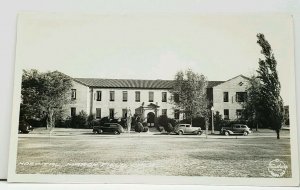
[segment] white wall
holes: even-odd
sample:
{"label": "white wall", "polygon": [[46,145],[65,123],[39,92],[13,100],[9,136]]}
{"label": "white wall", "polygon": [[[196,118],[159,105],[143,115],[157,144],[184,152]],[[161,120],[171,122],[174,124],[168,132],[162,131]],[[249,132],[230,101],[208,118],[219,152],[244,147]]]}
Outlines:
{"label": "white wall", "polygon": [[[243,77],[239,76],[235,78],[233,78],[233,79],[223,83],[214,87],[213,88],[213,104],[215,112],[216,114],[217,110],[223,117],[224,119],[224,109],[229,109],[229,119],[232,120],[237,119],[236,110],[238,109],[242,109],[242,104],[238,102],[236,102],[236,92],[245,92],[246,88],[247,88],[248,80]],[[223,98],[223,92],[228,92],[228,97],[229,101],[224,103]],[[240,85],[240,82],[244,83],[242,84],[244,85]]]}
{"label": "white wall", "polygon": [[[158,115],[161,115],[161,110],[164,109],[168,109],[167,113],[169,118],[173,118],[174,116],[173,106],[170,101],[171,97],[171,93],[167,90],[147,89],[129,89],[103,88],[93,88],[93,104],[92,113],[96,115],[96,108],[101,108],[101,117],[104,117],[109,116],[109,108],[113,108],[115,112],[115,117],[122,117],[122,109],[130,108],[131,109],[131,113],[134,114],[135,113],[135,109],[141,106],[144,101],[144,106],[146,106],[150,104],[151,103],[156,104],[156,102],[159,107],[160,106],[158,110]],[[101,101],[97,101],[96,98],[96,91],[102,91],[102,96]],[[109,95],[110,91],[114,91],[115,93],[115,101],[110,101],[110,99]],[[149,102],[149,94],[150,90],[154,92],[154,100],[153,102]],[[135,93],[136,91],[140,91],[140,102],[136,102],[135,99]],[[128,98],[127,102],[123,102],[123,91],[127,91],[128,93]],[[162,92],[167,92],[167,102],[162,102]]]}
{"label": "white wall", "polygon": [[90,97],[89,94],[89,87],[86,86],[75,81],[73,81],[73,85],[72,89],[76,89],[76,99],[71,101],[73,102],[72,103],[66,106],[65,111],[65,116],[70,116],[71,114],[71,107],[76,107],[76,114],[83,110],[84,111],[88,114],[89,114]]}

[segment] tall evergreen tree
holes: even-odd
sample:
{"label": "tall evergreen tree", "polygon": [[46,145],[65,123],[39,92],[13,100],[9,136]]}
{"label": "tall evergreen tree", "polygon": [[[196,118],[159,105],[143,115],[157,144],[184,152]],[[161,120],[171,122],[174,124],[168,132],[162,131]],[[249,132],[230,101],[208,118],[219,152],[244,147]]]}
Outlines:
{"label": "tall evergreen tree", "polygon": [[257,34],[257,42],[262,48],[261,52],[265,59],[259,59],[259,67],[257,71],[257,76],[252,78],[252,82],[250,82],[250,86],[248,90],[248,99],[246,103],[246,109],[245,113],[251,116],[252,115],[253,120],[262,126],[270,128],[276,131],[278,140],[280,137],[280,130],[282,125],[283,119],[283,101],[280,95],[281,86],[276,68],[277,64],[271,46],[265,38],[263,34]]}

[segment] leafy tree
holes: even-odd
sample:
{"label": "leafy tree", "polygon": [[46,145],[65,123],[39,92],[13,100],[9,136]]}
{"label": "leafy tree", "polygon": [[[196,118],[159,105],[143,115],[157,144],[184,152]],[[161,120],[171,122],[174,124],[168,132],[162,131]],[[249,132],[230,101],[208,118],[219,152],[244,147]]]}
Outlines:
{"label": "leafy tree", "polygon": [[263,113],[265,108],[263,104],[261,104],[262,99],[261,98],[261,84],[260,80],[257,76],[253,75],[250,79],[249,82],[249,86],[247,90],[247,99],[244,105],[243,117],[248,119],[248,123],[252,123],[252,127],[256,127],[256,132],[258,129],[258,127],[260,123],[265,123],[261,121],[264,120],[264,115],[261,115],[261,113]]}
{"label": "leafy tree", "polygon": [[22,100],[20,108],[20,116],[26,119],[35,118],[44,118],[46,121],[46,129],[51,129],[55,126],[55,122],[56,118],[59,118],[63,111],[63,106],[71,102],[70,94],[71,92],[72,82],[71,78],[62,73],[57,71],[41,73],[36,70],[32,69],[33,70],[23,70],[22,81],[22,85],[21,90]]}
{"label": "leafy tree", "polygon": [[257,42],[262,48],[261,52],[265,59],[259,59],[259,67],[257,71],[257,76],[252,77],[250,81],[250,86],[248,90],[248,96],[247,101],[245,105],[245,112],[248,116],[248,118],[253,119],[257,125],[261,125],[272,129],[276,131],[278,140],[280,137],[280,130],[282,125],[283,119],[283,101],[280,95],[281,86],[279,81],[278,74],[276,69],[277,63],[275,59],[274,54],[270,45],[265,38],[263,34],[257,34],[258,41]]}
{"label": "leafy tree", "polygon": [[206,117],[208,113],[208,108],[207,110],[208,103],[206,98],[206,94],[207,80],[205,76],[201,74],[194,73],[191,69],[184,72],[182,71],[177,72],[175,76],[174,88],[171,92],[173,93],[174,97],[174,102],[177,108],[181,109],[185,113],[186,119],[190,119],[192,124],[192,118],[199,117]]}

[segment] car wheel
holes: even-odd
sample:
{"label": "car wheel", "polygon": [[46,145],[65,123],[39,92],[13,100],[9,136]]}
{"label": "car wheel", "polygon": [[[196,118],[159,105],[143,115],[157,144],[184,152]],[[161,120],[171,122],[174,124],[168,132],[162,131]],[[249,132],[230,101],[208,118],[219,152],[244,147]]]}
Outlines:
{"label": "car wheel", "polygon": [[183,133],[184,132],[180,131],[179,130],[178,135],[183,135]]}
{"label": "car wheel", "polygon": [[121,133],[118,131],[114,131],[114,132],[115,135],[119,135]]}
{"label": "car wheel", "polygon": [[248,132],[246,131],[242,134],[245,136],[249,135],[248,134]]}
{"label": "car wheel", "polygon": [[93,134],[97,134],[99,132],[97,131],[93,131]]}
{"label": "car wheel", "polygon": [[197,135],[202,135],[202,133],[203,132],[199,131],[198,130]]}
{"label": "car wheel", "polygon": [[229,132],[227,131],[225,131],[224,134],[225,136],[229,136]]}

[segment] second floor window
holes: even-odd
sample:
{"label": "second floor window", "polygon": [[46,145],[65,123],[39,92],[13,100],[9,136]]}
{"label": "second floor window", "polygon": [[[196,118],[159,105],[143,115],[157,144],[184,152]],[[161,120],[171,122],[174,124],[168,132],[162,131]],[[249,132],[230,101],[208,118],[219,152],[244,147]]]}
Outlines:
{"label": "second floor window", "polygon": [[127,102],[128,98],[128,92],[127,91],[123,91],[123,102]]}
{"label": "second floor window", "polygon": [[136,102],[140,102],[140,91],[136,91],[135,94],[135,100]]}
{"label": "second floor window", "polygon": [[102,92],[101,91],[97,91],[96,94],[96,99],[97,101],[101,101],[102,96]]}
{"label": "second floor window", "polygon": [[223,92],[223,100],[224,102],[228,102],[229,101],[229,97],[228,92]]}
{"label": "second floor window", "polygon": [[149,102],[153,102],[154,100],[154,92],[149,92]]}
{"label": "second floor window", "polygon": [[179,95],[180,94],[176,93],[174,95],[174,102],[177,103],[179,102]]}
{"label": "second floor window", "polygon": [[245,102],[247,97],[247,93],[245,92],[236,92],[236,102]]}
{"label": "second floor window", "polygon": [[76,89],[71,89],[71,99],[74,100],[76,99]]}
{"label": "second floor window", "polygon": [[167,92],[162,92],[162,102],[167,102]]}
{"label": "second floor window", "polygon": [[162,115],[167,115],[167,109],[162,109]]}
{"label": "second floor window", "polygon": [[114,101],[115,99],[115,92],[114,91],[110,91],[110,101]]}

